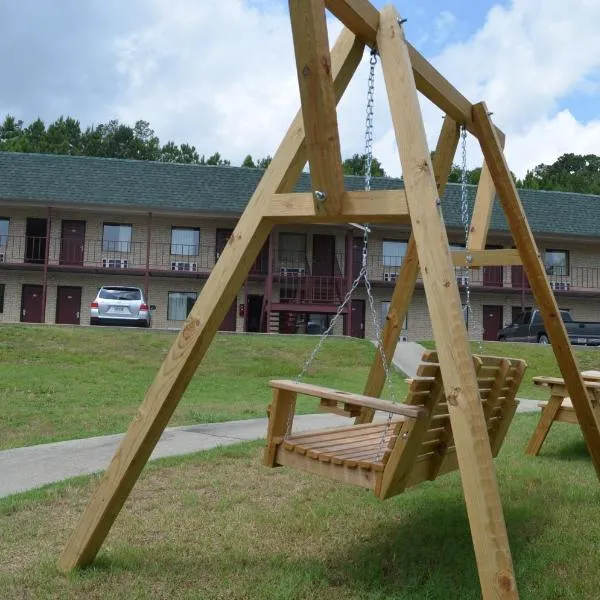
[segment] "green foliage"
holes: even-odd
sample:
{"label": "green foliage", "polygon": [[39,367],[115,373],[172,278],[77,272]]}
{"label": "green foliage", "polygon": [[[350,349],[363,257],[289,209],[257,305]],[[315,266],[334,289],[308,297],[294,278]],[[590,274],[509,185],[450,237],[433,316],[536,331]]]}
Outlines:
{"label": "green foliage", "polygon": [[600,195],[600,156],[592,154],[580,155],[569,153],[561,156],[551,165],[541,164],[528,171],[523,181],[523,187],[542,190],[575,192]]}
{"label": "green foliage", "polygon": [[[353,154],[353,156],[343,161],[343,170],[345,175],[352,175],[365,176],[365,163],[366,155]],[[371,175],[374,177],[384,177],[386,174],[379,161],[377,158],[373,157],[371,167]]]}

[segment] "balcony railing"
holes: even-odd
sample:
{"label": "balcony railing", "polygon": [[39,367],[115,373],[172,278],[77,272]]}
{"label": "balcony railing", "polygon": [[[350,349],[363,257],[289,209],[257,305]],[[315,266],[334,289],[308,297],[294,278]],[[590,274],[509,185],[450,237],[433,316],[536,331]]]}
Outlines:
{"label": "balcony railing", "polygon": [[[126,270],[173,272],[208,275],[216,263],[217,253],[213,245],[173,245],[169,243],[151,243],[149,249],[146,242],[114,241],[87,239],[83,241],[69,238],[34,236],[0,236],[0,265],[24,266],[48,264],[49,268]],[[282,301],[313,303],[318,302],[336,303],[342,299],[350,281],[358,274],[362,257],[354,254],[350,273],[346,273],[346,260],[343,253],[325,257],[314,257],[308,252],[293,252],[274,249],[272,253],[272,271],[274,283],[279,283]],[[516,290],[529,290],[529,283],[521,267],[488,267],[472,269],[468,273],[470,286],[474,288]],[[546,276],[555,292],[600,292],[600,268],[571,266],[568,271],[554,269]],[[370,253],[367,264],[370,280],[379,284],[394,284],[401,267],[401,257]],[[268,274],[267,252],[262,252],[252,267],[251,274]],[[456,275],[459,286],[465,286],[467,274],[466,268],[456,267]]]}
{"label": "balcony railing", "polygon": [[[214,246],[208,245],[186,246],[167,243],[151,243],[149,250],[146,242],[116,241],[85,239],[85,241],[67,238],[32,236],[23,237],[15,236],[7,236],[0,239],[0,263],[16,265],[44,264],[47,256],[48,265],[53,267],[60,266],[68,268],[94,269],[98,268],[161,271],[171,271],[208,274],[216,264],[217,256]],[[261,255],[250,270],[252,274],[267,274],[267,261]]]}

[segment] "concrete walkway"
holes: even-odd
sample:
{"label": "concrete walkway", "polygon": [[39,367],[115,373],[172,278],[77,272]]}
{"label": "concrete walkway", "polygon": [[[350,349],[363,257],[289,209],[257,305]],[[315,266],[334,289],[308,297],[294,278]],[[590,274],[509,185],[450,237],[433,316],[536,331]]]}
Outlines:
{"label": "concrete walkway", "polygon": [[[106,469],[124,434],[117,434],[13,449],[0,451],[0,498],[73,477],[102,471]],[[266,434],[267,418],[169,428],[165,430],[151,456],[151,460],[165,457],[188,454],[220,446],[264,438]],[[294,432],[352,424],[351,419],[329,414],[297,415],[294,420]],[[536,400],[522,400],[517,412],[530,412],[539,410]]]}

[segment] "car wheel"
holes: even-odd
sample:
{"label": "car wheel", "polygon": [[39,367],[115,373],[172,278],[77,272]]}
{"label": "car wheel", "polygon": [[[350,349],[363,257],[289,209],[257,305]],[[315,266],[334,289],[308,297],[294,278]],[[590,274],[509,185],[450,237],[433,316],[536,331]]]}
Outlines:
{"label": "car wheel", "polygon": [[538,343],[541,344],[549,344],[549,339],[547,335],[545,334],[540,334],[538,338]]}

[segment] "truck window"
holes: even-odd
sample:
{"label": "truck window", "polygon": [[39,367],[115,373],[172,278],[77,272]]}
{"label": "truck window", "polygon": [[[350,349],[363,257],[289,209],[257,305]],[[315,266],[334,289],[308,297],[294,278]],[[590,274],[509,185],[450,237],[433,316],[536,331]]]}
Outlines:
{"label": "truck window", "polygon": [[568,323],[573,322],[573,318],[572,317],[568,311],[560,311],[561,319],[562,317],[563,322]]}
{"label": "truck window", "polygon": [[531,311],[527,311],[529,312],[525,312],[523,316],[523,324],[526,325],[530,324],[532,315]]}
{"label": "truck window", "polygon": [[542,322],[542,318],[540,312],[539,314],[539,311],[534,313],[532,324],[538,324]]}

